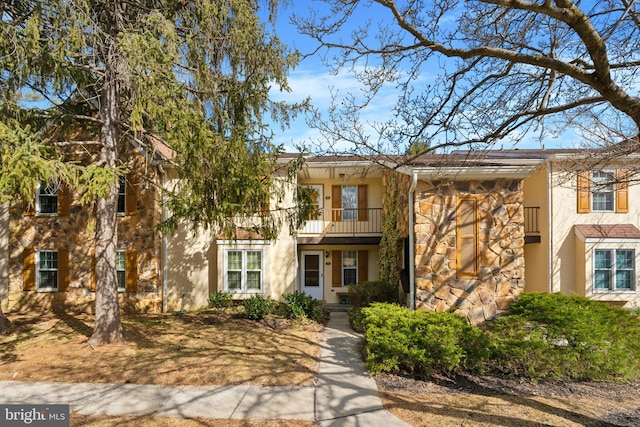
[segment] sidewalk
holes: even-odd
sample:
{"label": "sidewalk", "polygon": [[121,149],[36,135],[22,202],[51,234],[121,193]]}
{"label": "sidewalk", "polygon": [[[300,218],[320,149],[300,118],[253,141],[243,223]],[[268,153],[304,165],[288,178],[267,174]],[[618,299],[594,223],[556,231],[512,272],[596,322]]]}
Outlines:
{"label": "sidewalk", "polygon": [[388,427],[408,425],[383,409],[375,382],[366,372],[357,350],[359,336],[351,330],[346,313],[334,312],[325,330],[317,382],[315,387],[264,387],[255,385],[198,387],[194,386],[167,386],[124,384],[78,384],[0,381],[0,403],[57,404],[69,404],[72,412],[84,415],[133,416],[154,416],[188,418],[199,417],[222,419],[284,419],[318,421],[321,426],[381,426]]}

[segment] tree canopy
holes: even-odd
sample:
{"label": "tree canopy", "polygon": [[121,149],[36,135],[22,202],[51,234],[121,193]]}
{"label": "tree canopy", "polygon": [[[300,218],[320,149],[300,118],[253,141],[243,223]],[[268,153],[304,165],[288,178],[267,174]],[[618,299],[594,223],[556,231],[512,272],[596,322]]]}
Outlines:
{"label": "tree canopy", "polygon": [[[640,5],[633,0],[605,0],[583,1],[559,0],[439,0],[323,0],[324,6],[294,18],[300,31],[318,41],[317,53],[325,52],[329,66],[353,73],[362,85],[362,93],[338,98],[327,116],[315,115],[314,122],[329,140],[345,140],[354,143],[357,151],[364,154],[394,152],[401,153],[460,147],[477,148],[508,139],[517,141],[533,133],[544,136],[561,132],[571,125],[587,130],[592,143],[614,144],[626,139],[633,140],[636,150],[640,125],[639,67],[640,63]],[[391,85],[400,93],[393,109],[394,120],[372,124],[376,132],[373,136],[365,131],[359,115],[368,104],[379,101],[376,97],[382,88]]]}
{"label": "tree canopy", "polygon": [[[273,30],[278,0],[7,0],[0,5],[0,193],[6,199],[18,194],[28,198],[38,181],[57,180],[85,190],[88,202],[96,202],[96,327],[91,341],[96,344],[123,341],[117,302],[115,256],[117,241],[117,203],[118,177],[127,172],[129,165],[117,156],[120,145],[132,141],[147,147],[152,138],[163,142],[175,152],[171,164],[181,181],[180,190],[167,196],[173,216],[164,224],[166,229],[174,229],[180,220],[188,220],[196,227],[230,226],[228,218],[255,214],[269,197],[278,164],[275,159],[281,149],[271,144],[272,132],[265,117],[285,127],[292,116],[306,108],[306,102],[295,105],[271,101],[268,94],[272,86],[287,91],[287,71],[297,63],[299,56],[286,50]],[[89,165],[69,162],[59,150],[60,135],[46,131],[53,125],[75,126],[95,133],[100,146],[100,155]],[[262,215],[256,227],[273,234],[276,224],[272,216]]]}

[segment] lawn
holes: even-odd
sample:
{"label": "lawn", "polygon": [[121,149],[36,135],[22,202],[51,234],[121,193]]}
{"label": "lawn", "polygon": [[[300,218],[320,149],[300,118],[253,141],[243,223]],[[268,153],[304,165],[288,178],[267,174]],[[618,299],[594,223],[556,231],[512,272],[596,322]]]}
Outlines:
{"label": "lawn", "polygon": [[93,316],[84,314],[52,313],[37,315],[10,315],[14,331],[9,335],[0,337],[0,380],[179,385],[227,385],[252,383],[267,386],[282,386],[286,385],[307,386],[312,385],[319,361],[321,333],[318,325],[298,323],[284,320],[256,322],[245,319],[240,313],[203,312],[174,315],[132,315],[122,317],[127,344],[92,348],[86,343],[93,326]]}

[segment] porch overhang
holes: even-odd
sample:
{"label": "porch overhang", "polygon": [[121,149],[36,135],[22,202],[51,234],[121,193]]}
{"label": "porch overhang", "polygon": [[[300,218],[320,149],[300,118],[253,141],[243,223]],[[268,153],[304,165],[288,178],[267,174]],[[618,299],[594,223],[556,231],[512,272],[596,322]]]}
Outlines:
{"label": "porch overhang", "polygon": [[303,237],[298,237],[297,240],[298,245],[379,245],[382,236],[372,236],[350,237],[337,237],[315,236],[305,236]]}

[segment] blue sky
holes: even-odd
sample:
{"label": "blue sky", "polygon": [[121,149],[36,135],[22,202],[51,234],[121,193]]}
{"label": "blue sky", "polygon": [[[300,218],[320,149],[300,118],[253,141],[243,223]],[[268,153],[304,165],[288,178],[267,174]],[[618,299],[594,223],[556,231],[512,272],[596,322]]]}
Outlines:
{"label": "blue sky", "polygon": [[[330,70],[323,65],[319,55],[304,58],[288,77],[291,93],[271,93],[274,99],[295,102],[310,97],[313,105],[321,111],[326,111],[329,107],[331,90],[337,91],[339,95],[345,95],[350,92],[357,94],[361,89],[357,81],[345,71],[335,75],[331,74]],[[294,11],[305,16],[308,7],[320,7],[322,3],[318,1],[299,1],[282,8],[279,13],[278,22],[276,30],[282,42],[292,49],[296,49],[303,54],[313,52],[316,46],[315,42],[306,36],[299,34],[294,25],[290,23],[290,16]],[[283,132],[278,127],[274,127],[275,135],[274,142],[285,146],[288,151],[293,151],[293,147],[319,136],[318,131],[309,127],[306,123],[304,117],[300,117],[291,123],[291,127]],[[364,112],[362,119],[380,122],[391,115],[391,108],[395,103],[393,88],[385,88],[378,96],[375,103]],[[545,148],[575,146],[578,139],[575,133],[570,130],[556,139],[545,139],[544,144]],[[526,138],[518,144],[518,148],[542,148],[537,138]],[[430,76],[422,76],[426,82]],[[513,147],[505,145],[505,149]]]}

